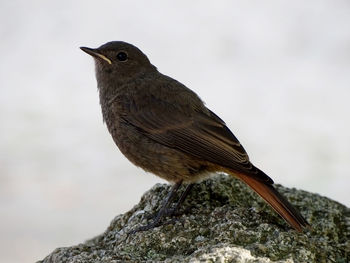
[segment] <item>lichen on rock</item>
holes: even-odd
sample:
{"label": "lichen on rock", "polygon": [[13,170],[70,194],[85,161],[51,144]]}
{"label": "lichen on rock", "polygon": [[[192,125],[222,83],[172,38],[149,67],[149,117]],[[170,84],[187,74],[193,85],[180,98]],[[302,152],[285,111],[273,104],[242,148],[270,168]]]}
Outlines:
{"label": "lichen on rock", "polygon": [[116,216],[104,233],[84,243],[71,247],[57,249],[40,262],[45,263],[67,262],[71,263],[90,262],[108,263],[125,262],[287,262],[350,262],[350,209],[339,203],[319,195],[300,190],[289,189],[276,184],[276,187],[303,215],[311,225],[311,228],[299,233],[290,228],[267,204],[242,182],[230,176],[219,175],[195,185],[182,207],[182,213],[169,223],[163,225],[150,230],[128,235],[131,230],[150,222],[150,215],[155,214],[170,189],[170,185],[158,184],[144,194],[139,203],[127,213]]}

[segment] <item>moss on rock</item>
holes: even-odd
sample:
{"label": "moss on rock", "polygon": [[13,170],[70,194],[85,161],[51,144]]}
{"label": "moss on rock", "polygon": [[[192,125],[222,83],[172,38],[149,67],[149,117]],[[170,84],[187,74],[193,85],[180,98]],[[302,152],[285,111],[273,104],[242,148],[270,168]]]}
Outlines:
{"label": "moss on rock", "polygon": [[67,262],[71,263],[86,262],[112,263],[121,262],[345,262],[349,262],[350,246],[350,209],[341,204],[322,196],[295,189],[290,189],[277,185],[277,189],[291,201],[296,208],[300,210],[312,227],[300,233],[293,230],[263,201],[244,184],[238,180],[229,176],[219,175],[203,182],[195,186],[182,207],[183,213],[174,221],[151,230],[130,235],[126,233],[150,222],[149,215],[156,213],[162,201],[168,193],[170,186],[159,183],[143,195],[140,202],[130,211],[122,215],[118,215],[103,234],[77,246],[57,249],[40,262],[46,263]]}

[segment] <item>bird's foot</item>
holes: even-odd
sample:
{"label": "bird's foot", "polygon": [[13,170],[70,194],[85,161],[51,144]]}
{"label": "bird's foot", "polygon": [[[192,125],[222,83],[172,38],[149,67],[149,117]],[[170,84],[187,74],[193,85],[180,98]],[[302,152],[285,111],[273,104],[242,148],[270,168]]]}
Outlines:
{"label": "bird's foot", "polygon": [[[184,209],[178,209],[178,207],[174,207],[176,208],[170,208],[166,209],[163,213],[163,218],[168,217],[177,217],[182,215],[183,214],[187,213],[190,209],[189,207]],[[158,212],[154,214],[148,214],[144,217],[148,220],[155,219],[157,217],[158,213]]]}
{"label": "bird's foot", "polygon": [[173,224],[182,220],[179,218],[172,218],[166,221],[161,220],[165,218],[165,217],[158,219],[156,218],[150,223],[146,225],[135,229],[128,232],[128,235],[132,235],[138,232],[147,231],[156,227],[171,224]]}
{"label": "bird's foot", "polygon": [[179,209],[181,205],[184,201],[189,192],[193,186],[193,184],[188,185],[184,192],[177,203],[174,208],[170,208],[169,206],[174,198],[174,196],[177,191],[181,185],[182,181],[179,181],[173,186],[166,199],[165,199],[161,208],[156,215],[150,216],[146,216],[147,220],[153,218],[153,222],[145,226],[143,226],[129,232],[128,235],[136,233],[142,231],[146,231],[165,224],[171,224],[180,219],[173,218],[165,222],[162,222],[164,218],[169,217],[176,215],[180,215],[182,213],[179,213]]}

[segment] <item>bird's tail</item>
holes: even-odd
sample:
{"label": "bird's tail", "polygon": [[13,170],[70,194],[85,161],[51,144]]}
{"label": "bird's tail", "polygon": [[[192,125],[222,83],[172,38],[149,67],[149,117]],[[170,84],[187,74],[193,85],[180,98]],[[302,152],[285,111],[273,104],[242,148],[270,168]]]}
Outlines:
{"label": "bird's tail", "polygon": [[300,232],[302,231],[303,227],[309,226],[308,222],[302,216],[271,184],[260,181],[257,179],[248,175],[234,173],[236,174],[233,174],[247,184],[267,202],[279,215],[283,218],[295,229]]}

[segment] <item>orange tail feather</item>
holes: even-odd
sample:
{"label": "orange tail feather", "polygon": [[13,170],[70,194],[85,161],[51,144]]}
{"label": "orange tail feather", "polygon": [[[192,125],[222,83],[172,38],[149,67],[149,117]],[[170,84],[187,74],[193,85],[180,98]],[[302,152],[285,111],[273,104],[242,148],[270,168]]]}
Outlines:
{"label": "orange tail feather", "polygon": [[308,222],[304,218],[278,191],[274,188],[272,184],[265,183],[254,178],[248,175],[240,174],[233,174],[236,176],[247,184],[267,202],[271,207],[295,229],[300,232],[302,231],[303,227],[309,226]]}

